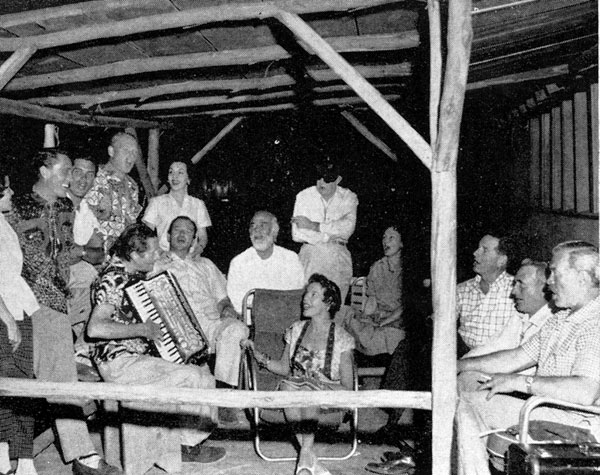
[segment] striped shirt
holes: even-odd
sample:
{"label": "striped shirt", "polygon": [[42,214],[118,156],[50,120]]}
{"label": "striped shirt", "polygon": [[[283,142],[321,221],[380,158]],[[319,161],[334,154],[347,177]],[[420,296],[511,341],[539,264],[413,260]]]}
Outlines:
{"label": "striped shirt", "polygon": [[480,289],[481,276],[478,275],[474,278],[457,285],[457,315],[460,320],[458,332],[467,346],[472,349],[482,345],[501,332],[507,322],[513,315],[522,315],[514,308],[514,302],[510,296],[513,286],[514,278],[505,271],[490,285],[487,294]]}

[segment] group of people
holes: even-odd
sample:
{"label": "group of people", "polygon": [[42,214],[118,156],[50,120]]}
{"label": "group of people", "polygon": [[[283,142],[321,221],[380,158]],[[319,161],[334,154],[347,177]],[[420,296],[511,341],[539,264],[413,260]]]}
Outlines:
{"label": "group of people", "polygon": [[[169,193],[151,198],[145,210],[140,206],[138,185],[129,174],[142,152],[135,136],[120,131],[109,140],[107,163],[97,166],[90,156],[71,159],[63,150],[43,149],[32,160],[37,176],[28,193],[15,196],[7,180],[2,190],[0,223],[2,275],[0,279],[0,317],[1,375],[59,382],[78,381],[78,371],[90,361],[105,382],[196,388],[236,388],[242,347],[251,346],[241,309],[245,294],[254,287],[287,290],[305,288],[303,312],[309,323],[293,325],[286,335],[287,347],[281,361],[261,360],[269,369],[283,376],[307,377],[321,387],[350,389],[351,361],[356,339],[345,330],[364,324],[365,318],[338,324],[332,322],[347,294],[352,274],[352,260],[346,245],[356,226],[357,195],[339,185],[341,178],[334,165],[326,161],[317,169],[316,184],[298,194],[292,220],[293,239],[303,244],[299,254],[275,244],[280,227],[274,214],[264,210],[254,213],[249,228],[251,247],[232,259],[226,278],[212,261],[202,255],[211,221],[204,202],[187,194],[190,180],[185,162],[172,162],[168,172]],[[150,320],[142,321],[124,291],[130,284],[168,270],[177,280],[215,356],[212,373],[207,365],[175,364],[157,357],[151,343],[161,338],[159,326]],[[92,443],[80,401],[50,401],[64,461],[72,466],[73,473],[89,475],[122,473],[102,459]],[[0,409],[0,473],[12,472],[11,460],[17,459],[16,471],[21,475],[36,474],[32,459],[33,415],[30,402],[3,400]],[[178,423],[169,429],[181,440],[183,461],[210,462],[225,456],[224,448],[202,445],[217,421],[235,419],[239,411],[200,407],[193,423]],[[307,411],[286,411],[289,420],[297,422],[300,445],[299,473],[328,473],[318,462],[312,448],[315,409]],[[370,304],[374,324],[367,333],[399,320],[393,298]],[[401,274],[400,262],[394,258],[387,261],[383,272]],[[379,291],[388,296],[374,270],[373,299]],[[398,253],[401,246],[399,231],[389,229],[397,235],[395,244],[383,244]],[[309,372],[303,375],[301,367],[312,354]],[[294,387],[282,383],[282,390]]]}
{"label": "group of people", "polygon": [[[460,343],[467,352],[458,362],[458,379],[459,399],[455,418],[459,474],[490,474],[490,451],[487,446],[489,435],[519,423],[519,412],[530,395],[545,396],[583,405],[594,405],[600,396],[600,294],[599,281],[600,273],[598,247],[583,241],[567,241],[554,246],[550,263],[524,259],[514,277],[506,272],[508,261],[514,257],[514,247],[506,237],[489,233],[482,238],[474,255],[474,269],[476,277],[460,284],[457,291]],[[543,407],[532,413],[532,419],[578,428],[585,432],[587,440],[600,441],[600,420],[598,416],[560,409]],[[503,459],[491,459],[495,469],[502,469]]]}
{"label": "group of people", "polygon": [[[249,225],[250,247],[232,259],[227,277],[203,254],[211,221],[204,202],[187,194],[190,180],[185,162],[172,162],[168,173],[169,193],[151,198],[143,214],[137,183],[128,175],[142,153],[135,137],[121,131],[110,139],[107,164],[97,166],[89,156],[73,160],[63,151],[45,148],[34,157],[33,165],[38,174],[28,193],[15,196],[6,178],[0,199],[0,259],[3,271],[0,278],[0,375],[60,382],[77,381],[77,362],[91,360],[104,381],[192,388],[236,388],[242,348],[250,348],[260,365],[283,377],[280,389],[350,389],[354,350],[367,355],[392,355],[384,389],[407,389],[405,315],[402,292],[402,238],[399,226],[388,226],[382,237],[383,257],[372,265],[367,280],[367,299],[360,311],[340,312],[352,279],[352,263],[347,244],[356,226],[357,195],[339,185],[341,177],[334,165],[326,161],[316,170],[316,184],[297,194],[292,220],[292,239],[303,244],[298,254],[276,244],[279,228],[277,217],[267,210],[256,211]],[[475,277],[457,286],[458,334],[462,357],[459,361],[459,402],[456,419],[460,473],[487,473],[487,452],[481,435],[513,423],[524,400],[511,393],[548,395],[587,405],[595,401],[600,389],[600,326],[597,322],[599,280],[597,247],[575,240],[555,247],[550,265],[525,259],[514,278],[506,270],[513,252],[509,238],[489,233],[482,238],[474,255]],[[157,323],[140,320],[125,291],[130,284],[168,270],[177,280],[216,358],[212,373],[206,365],[175,364],[155,356],[152,343],[161,337]],[[253,288],[288,290],[305,288],[302,304],[304,320],[293,325],[285,334],[286,348],[279,360],[253,349],[242,313],[243,297]],[[64,461],[71,464],[74,475],[121,474],[99,456],[90,438],[80,401],[51,404]],[[0,473],[12,473],[11,459],[17,459],[16,474],[36,475],[32,459],[34,418],[30,403],[4,399],[0,407]],[[187,423],[178,422],[168,429],[181,441],[183,461],[210,462],[224,457],[225,449],[203,444],[216,422],[236,420],[236,410],[200,407]],[[297,474],[327,474],[313,450],[318,407],[284,411],[300,445]],[[538,417],[590,429],[594,436],[598,420],[555,409],[541,410]],[[413,463],[396,455],[372,468],[380,471]]]}

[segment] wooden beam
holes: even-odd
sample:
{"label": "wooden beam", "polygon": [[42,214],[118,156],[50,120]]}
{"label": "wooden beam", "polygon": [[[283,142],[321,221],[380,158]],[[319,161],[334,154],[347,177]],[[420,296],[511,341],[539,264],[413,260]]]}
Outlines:
{"label": "wooden beam", "polygon": [[0,67],[0,89],[1,91],[14,76],[35,53],[36,49],[32,47],[24,47],[14,52],[8,59],[4,61]]}
{"label": "wooden beam", "polygon": [[75,113],[40,106],[24,102],[4,98],[0,98],[0,114],[6,114],[35,119],[53,123],[64,123],[83,126],[96,127],[109,127],[122,128],[126,127],[149,128],[156,128],[161,127],[159,123],[152,121],[104,116],[86,116]]}
{"label": "wooden beam", "polygon": [[307,24],[297,15],[280,10],[275,16],[298,37],[310,44],[313,50],[317,52],[318,56],[336,72],[404,141],[426,167],[430,168],[432,152],[430,146],[390,104],[384,99],[382,95],[324,40]]}
{"label": "wooden beam", "polygon": [[[153,102],[142,104],[130,104],[104,107],[103,112],[112,113],[119,111],[150,111],[180,108],[201,107],[207,106],[243,104],[243,103],[269,101],[288,98],[293,99],[298,98],[296,90],[287,90],[285,91],[271,92],[259,94],[228,95],[230,94],[201,97],[191,97],[187,98]],[[331,86],[314,88],[315,94],[329,94],[337,92],[341,93],[339,96],[353,92],[346,84]],[[398,89],[397,84],[378,85],[381,90]]]}
{"label": "wooden beam", "polygon": [[429,32],[430,44],[430,63],[429,67],[430,73],[429,120],[430,143],[433,150],[435,150],[437,139],[439,110],[442,80],[442,70],[443,66],[442,61],[441,28],[440,9],[439,0],[428,0],[428,7]]}
{"label": "wooden beam", "polygon": [[383,141],[376,136],[349,111],[342,111],[341,114],[354,128],[370,142],[395,162],[398,162],[398,158],[396,154]]}
{"label": "wooden beam", "polygon": [[[24,76],[13,80],[6,90],[11,91],[25,90],[88,81],[161,71],[197,69],[211,67],[222,67],[240,65],[246,65],[290,59],[292,55],[279,45],[226,51],[195,53],[131,59],[100,65],[35,75]],[[390,46],[401,46],[405,41],[400,35],[372,35],[365,40],[354,37],[332,37],[331,42],[336,50],[343,53],[348,53],[358,51],[357,44],[361,42],[364,46],[363,51],[381,51],[389,49],[396,50],[402,48]],[[407,36],[416,36],[418,41],[418,36],[416,31]],[[406,68],[410,71],[410,63],[404,63]],[[400,38],[395,43],[391,37]]]}
{"label": "wooden beam", "polygon": [[308,14],[335,11],[350,11],[363,8],[371,8],[375,6],[401,2],[389,0],[345,0],[341,2],[337,0],[304,0],[300,2],[293,0],[281,0],[273,2],[225,4],[146,16],[118,21],[109,21],[38,35],[19,38],[0,38],[0,51],[14,51],[21,48],[31,46],[41,49],[53,48],[95,40],[127,36],[158,30],[162,31],[179,28],[191,27],[213,23],[262,19],[273,16],[280,6],[297,14]]}
{"label": "wooden beam", "polygon": [[451,451],[454,415],[456,404],[456,276],[457,178],[457,161],[460,131],[472,40],[471,0],[449,0],[447,41],[448,49],[440,111],[438,135],[431,172],[432,192],[432,228],[431,245],[432,267],[432,297],[434,316],[432,363],[432,473],[446,475],[451,473]]}
{"label": "wooden beam", "polygon": [[[199,112],[181,113],[177,113],[161,115],[156,118],[162,119],[166,118],[187,117],[201,115],[209,115],[214,117],[234,114],[239,115],[251,113],[256,113],[277,111],[284,110],[296,109],[300,106],[295,103],[286,103],[264,106],[243,107],[232,109],[212,109]],[[348,97],[344,98],[315,99],[309,102],[314,106],[340,106],[361,105],[365,104],[362,98],[358,97]],[[388,94],[384,96],[388,101],[400,100],[401,96],[393,94]]]}
{"label": "wooden beam", "polygon": [[97,383],[72,382],[66,383],[43,382],[29,379],[7,378],[0,378],[0,397],[36,397],[56,399],[61,398],[74,398],[106,400],[115,400],[127,402],[145,402],[149,407],[162,403],[181,405],[180,409],[183,413],[186,406],[202,404],[211,406],[243,408],[263,407],[270,408],[318,406],[352,408],[400,407],[427,410],[431,408],[430,392],[377,390],[355,391],[248,391],[233,389],[204,389],[200,391],[196,388],[178,388],[176,392],[169,388],[164,388],[151,385],[123,385],[105,382]]}
{"label": "wooden beam", "polygon": [[148,173],[154,190],[157,190],[159,185],[159,147],[160,129],[148,129],[148,156],[147,160],[148,164]]}
{"label": "wooden beam", "polygon": [[528,81],[533,81],[550,78],[550,77],[563,76],[569,74],[569,67],[566,63],[562,65],[555,66],[501,76],[479,81],[472,82],[467,85],[467,91],[471,91],[500,85],[517,84]]}
{"label": "wooden beam", "polygon": [[[89,108],[97,104],[130,99],[140,99],[144,101],[159,96],[214,90],[215,91],[226,91],[230,94],[253,90],[259,91],[296,85],[296,81],[290,76],[286,74],[267,77],[246,79],[199,80],[171,83],[141,88],[112,91],[99,94],[94,94],[55,96],[30,98],[26,101],[36,104],[58,106],[82,104],[84,108]],[[377,78],[384,77],[388,79],[408,76],[412,73],[410,63],[400,63],[400,64],[356,66],[357,71],[366,78]],[[338,75],[329,69],[314,69],[308,68],[308,73],[315,82],[331,82],[339,79]]]}
{"label": "wooden beam", "polygon": [[28,10],[4,15],[0,15],[0,28],[6,29],[12,27],[26,24],[44,22],[54,19],[62,19],[72,16],[83,16],[92,15],[96,13],[105,13],[117,9],[123,9],[135,6],[139,6],[139,0],[100,0],[87,2],[33,10]]}
{"label": "wooden beam", "polygon": [[232,130],[243,120],[243,117],[238,117],[234,119],[227,125],[214,137],[198,152],[194,155],[191,159],[192,164],[196,164],[211,150]]}

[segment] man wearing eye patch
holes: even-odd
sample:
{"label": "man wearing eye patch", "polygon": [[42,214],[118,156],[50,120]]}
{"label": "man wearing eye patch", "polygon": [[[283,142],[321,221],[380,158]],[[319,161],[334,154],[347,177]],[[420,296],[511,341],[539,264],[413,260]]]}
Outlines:
{"label": "man wearing eye patch", "polygon": [[324,156],[322,161],[316,168],[317,184],[302,191],[296,197],[292,221],[292,236],[294,241],[304,243],[299,254],[306,276],[316,273],[324,275],[338,285],[344,303],[352,275],[352,258],[346,246],[355,229],[358,200],[355,193],[338,185],[342,179],[335,164]]}

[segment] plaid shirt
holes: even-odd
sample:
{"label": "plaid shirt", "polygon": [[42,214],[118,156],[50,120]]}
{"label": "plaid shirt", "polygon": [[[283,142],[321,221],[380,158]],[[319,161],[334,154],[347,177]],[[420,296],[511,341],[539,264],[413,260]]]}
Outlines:
{"label": "plaid shirt", "polygon": [[531,359],[537,362],[538,368],[536,374],[540,376],[581,376],[590,378],[596,381],[600,381],[600,296],[580,309],[570,313],[566,310],[553,315],[536,335],[523,344],[522,348]]}
{"label": "plaid shirt", "polygon": [[458,332],[467,346],[472,349],[482,345],[501,332],[505,325],[513,315],[519,315],[514,306],[514,302],[510,296],[513,286],[513,277],[505,271],[490,285],[487,295],[483,293],[480,287],[481,275],[457,285],[457,316],[461,319]]}

